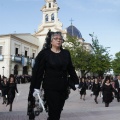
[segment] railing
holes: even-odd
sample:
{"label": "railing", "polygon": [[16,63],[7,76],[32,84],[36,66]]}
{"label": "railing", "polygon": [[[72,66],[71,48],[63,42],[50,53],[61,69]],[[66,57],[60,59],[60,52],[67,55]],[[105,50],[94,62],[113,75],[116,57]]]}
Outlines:
{"label": "railing", "polygon": [[21,65],[23,66],[29,66],[33,67],[35,62],[35,59],[23,56],[12,55],[11,60],[11,61],[19,63],[23,64]]}
{"label": "railing", "polygon": [[4,60],[4,56],[2,55],[0,55],[0,61],[3,61]]}

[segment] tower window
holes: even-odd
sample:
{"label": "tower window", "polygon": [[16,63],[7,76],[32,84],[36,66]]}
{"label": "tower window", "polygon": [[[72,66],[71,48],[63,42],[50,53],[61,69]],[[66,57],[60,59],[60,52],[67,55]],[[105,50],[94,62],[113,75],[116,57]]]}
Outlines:
{"label": "tower window", "polygon": [[51,14],[51,20],[54,21],[54,14]]}
{"label": "tower window", "polygon": [[45,17],[45,21],[48,22],[48,13]]}
{"label": "tower window", "polygon": [[49,8],[51,8],[51,3],[49,3]]}

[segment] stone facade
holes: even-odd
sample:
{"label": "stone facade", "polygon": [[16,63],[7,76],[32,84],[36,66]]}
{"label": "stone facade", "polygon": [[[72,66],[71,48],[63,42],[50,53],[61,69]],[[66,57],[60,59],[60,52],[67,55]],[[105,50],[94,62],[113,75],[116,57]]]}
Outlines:
{"label": "stone facade", "polygon": [[[32,59],[38,54],[38,38],[35,37],[30,34],[9,34],[7,35],[0,35],[0,46],[2,47],[1,50],[0,68],[0,73],[3,77],[3,75],[7,77],[9,77],[10,74],[14,74],[16,69],[16,71],[18,75],[22,75],[23,73],[23,71],[27,71],[29,75],[30,74],[31,74],[32,63]],[[27,70],[23,70],[26,69],[25,66],[29,66],[27,68]],[[25,60],[26,58],[26,62]]]}

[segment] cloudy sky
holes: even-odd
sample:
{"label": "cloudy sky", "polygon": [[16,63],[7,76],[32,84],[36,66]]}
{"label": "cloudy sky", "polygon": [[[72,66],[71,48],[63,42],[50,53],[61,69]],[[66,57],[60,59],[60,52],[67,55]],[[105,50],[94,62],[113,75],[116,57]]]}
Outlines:
{"label": "cloudy sky", "polygon": [[[91,38],[89,34],[94,32],[94,35],[97,36],[100,45],[102,45],[105,47],[109,47],[110,53],[114,57],[115,53],[119,52],[120,50],[120,21],[120,0],[56,0],[60,8],[58,15],[59,19],[63,24],[63,29],[64,29],[71,25],[71,17],[73,20],[73,25],[77,27],[80,31],[82,35],[82,36],[85,40],[85,42],[91,43]],[[0,34],[22,33],[29,33],[33,34],[38,29],[38,25],[41,24],[42,20],[42,13],[40,10],[45,3],[45,0],[0,0]]]}

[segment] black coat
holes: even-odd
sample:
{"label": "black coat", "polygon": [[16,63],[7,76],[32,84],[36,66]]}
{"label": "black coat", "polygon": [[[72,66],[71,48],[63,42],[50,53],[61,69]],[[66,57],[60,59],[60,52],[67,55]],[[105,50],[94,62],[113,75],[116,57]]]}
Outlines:
{"label": "black coat", "polygon": [[2,96],[3,96],[7,95],[8,91],[8,83],[5,84],[3,81],[1,84],[2,92]]}
{"label": "black coat", "polygon": [[79,87],[81,90],[80,89],[80,94],[83,95],[83,94],[86,95],[86,92],[87,86],[86,82],[80,82]]}
{"label": "black coat", "polygon": [[101,89],[100,86],[99,82],[98,84],[93,83],[92,92],[93,90],[93,95],[97,95],[98,96]]}
{"label": "black coat", "polygon": [[34,90],[32,89],[35,88],[39,89],[41,85],[41,82],[43,82],[43,88],[47,90],[63,90],[67,89],[68,85],[68,81],[67,78],[69,74],[75,84],[79,84],[79,81],[74,68],[72,63],[71,58],[69,51],[65,50],[62,49],[60,53],[54,53],[49,49],[47,50],[42,50],[38,55],[36,58],[34,67],[33,68],[31,81],[30,90]]}
{"label": "black coat", "polygon": [[103,100],[105,103],[109,103],[112,102],[113,98],[113,96],[112,92],[114,92],[114,90],[111,84],[109,85],[103,84],[102,88],[103,96]]}
{"label": "black coat", "polygon": [[18,94],[17,84],[15,83],[9,83],[8,86],[8,103],[12,103],[14,100],[16,91]]}

